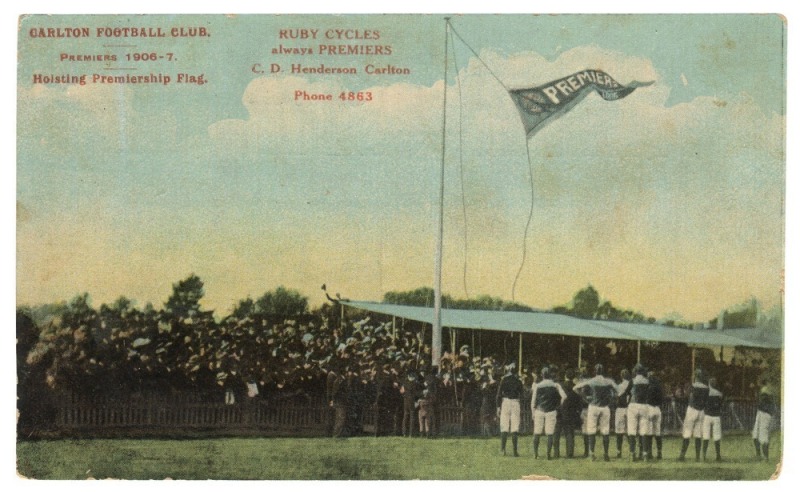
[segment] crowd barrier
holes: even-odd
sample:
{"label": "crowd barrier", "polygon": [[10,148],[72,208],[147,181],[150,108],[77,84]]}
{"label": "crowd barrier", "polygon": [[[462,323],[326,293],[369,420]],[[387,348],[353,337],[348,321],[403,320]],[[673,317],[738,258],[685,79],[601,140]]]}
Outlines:
{"label": "crowd barrier", "polygon": [[[67,397],[57,406],[54,423],[56,432],[78,435],[84,434],[123,435],[162,433],[178,434],[185,431],[195,433],[209,432],[239,434],[326,435],[330,432],[334,411],[322,401],[271,401],[254,398],[228,404],[203,402],[187,399],[124,401],[91,401]],[[443,435],[495,435],[498,431],[495,415],[485,415],[454,405],[442,405],[437,410],[436,423],[437,433]],[[360,412],[359,433],[388,435],[400,433],[401,410],[367,405]],[[753,428],[757,405],[750,401],[728,401],[722,414],[722,427],[725,432],[746,432]],[[665,435],[680,434],[686,409],[686,403],[669,399],[662,407],[662,430]],[[530,407],[522,404],[522,434],[530,433],[532,429]],[[775,426],[779,426],[779,418],[774,418]]]}

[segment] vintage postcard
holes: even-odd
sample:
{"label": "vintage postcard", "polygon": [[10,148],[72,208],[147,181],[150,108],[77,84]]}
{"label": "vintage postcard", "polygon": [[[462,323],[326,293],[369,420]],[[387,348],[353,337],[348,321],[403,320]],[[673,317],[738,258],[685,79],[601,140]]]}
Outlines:
{"label": "vintage postcard", "polygon": [[777,14],[420,15],[26,15],[18,18],[16,210],[17,474],[28,479],[345,480],[768,480],[780,477],[783,454],[787,19]]}

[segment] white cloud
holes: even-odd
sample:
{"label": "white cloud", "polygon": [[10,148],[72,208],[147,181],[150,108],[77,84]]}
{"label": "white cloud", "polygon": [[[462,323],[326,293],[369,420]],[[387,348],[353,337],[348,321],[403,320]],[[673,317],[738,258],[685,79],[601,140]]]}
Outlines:
{"label": "white cloud", "polygon": [[[623,100],[608,103],[593,95],[529,140],[535,181],[535,206],[526,267],[516,292],[519,301],[543,307],[566,302],[576,290],[590,282],[616,304],[657,316],[677,310],[690,320],[712,318],[722,308],[754,295],[769,302],[777,297],[782,260],[783,117],[763,112],[746,94],[732,101],[705,97],[667,108],[670,88],[649,61],[589,46],[567,51],[551,62],[535,53],[504,55],[485,50],[481,55],[508,87],[535,86],[588,67],[602,69],[622,83],[655,80]],[[401,83],[367,88],[373,101],[358,103],[338,101],[347,78],[312,83],[300,77],[266,77],[253,80],[241,98],[249,117],[214,122],[206,134],[182,144],[175,158],[195,175],[208,199],[200,204],[209,219],[190,221],[203,230],[191,241],[177,242],[171,250],[157,251],[157,241],[142,241],[143,254],[181,265],[172,281],[191,270],[209,269],[208,291],[223,290],[217,309],[228,309],[232,300],[259,293],[256,285],[266,277],[313,294],[320,281],[337,281],[351,297],[378,298],[386,291],[431,284],[433,232],[440,155],[442,87]],[[474,59],[461,72],[463,103],[463,155],[457,153],[459,102],[455,88],[449,91],[448,127],[445,289],[460,293],[463,249],[459,165],[463,157],[469,236],[469,280],[471,292],[508,297],[519,262],[530,197],[524,133],[514,104],[485,68]],[[137,126],[151,121],[131,110],[127,98],[112,89],[74,90],[28,94],[25,105],[40,107],[30,101],[72,101],[68,115],[78,121],[96,121],[98,131],[117,131],[121,121],[135,121]],[[333,95],[333,102],[294,101],[295,91]],[[187,182],[187,190],[169,192],[184,196],[201,191]],[[247,282],[238,282],[230,273],[252,272]],[[168,135],[171,122],[152,125]],[[74,285],[95,285],[87,279],[73,278]],[[116,253],[98,250],[98,262]],[[152,281],[164,273],[155,268]],[[20,285],[33,292],[37,285]],[[218,254],[202,252],[212,246]]]}

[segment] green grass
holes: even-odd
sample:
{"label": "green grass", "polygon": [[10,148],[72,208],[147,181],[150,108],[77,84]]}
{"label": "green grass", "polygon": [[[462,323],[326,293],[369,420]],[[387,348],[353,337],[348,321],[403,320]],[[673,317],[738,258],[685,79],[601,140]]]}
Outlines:
{"label": "green grass", "polygon": [[[722,442],[723,462],[695,462],[693,444],[689,451],[690,461],[678,462],[680,438],[664,438],[664,460],[650,463],[631,463],[625,450],[622,459],[593,462],[584,459],[534,460],[532,454],[532,436],[520,436],[520,458],[504,457],[499,454],[499,438],[442,438],[433,440],[392,437],[364,437],[343,439],[321,438],[225,438],[188,440],[128,439],[61,440],[17,442],[17,470],[24,477],[39,479],[86,479],[90,478],[149,479],[360,480],[509,480],[534,475],[544,475],[560,479],[583,480],[766,480],[775,474],[780,460],[780,436],[774,435],[771,444],[771,463],[755,462],[752,441],[746,436],[726,436]],[[582,442],[579,437],[576,448],[582,452]]]}

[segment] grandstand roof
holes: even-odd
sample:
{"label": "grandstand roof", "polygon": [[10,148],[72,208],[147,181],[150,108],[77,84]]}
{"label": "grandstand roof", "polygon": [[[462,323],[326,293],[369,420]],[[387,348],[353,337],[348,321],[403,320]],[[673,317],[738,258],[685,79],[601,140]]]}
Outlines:
{"label": "grandstand roof", "polygon": [[[721,330],[711,329],[699,329],[693,330],[650,324],[581,319],[561,314],[542,312],[526,312],[446,309],[442,309],[442,326],[446,327],[555,335],[577,336],[608,339],[682,343],[687,344],[735,347],[782,348],[782,339],[778,337],[767,337],[760,331],[753,329]],[[433,320],[433,308],[360,301],[341,301],[344,305],[359,309],[432,324]]]}

